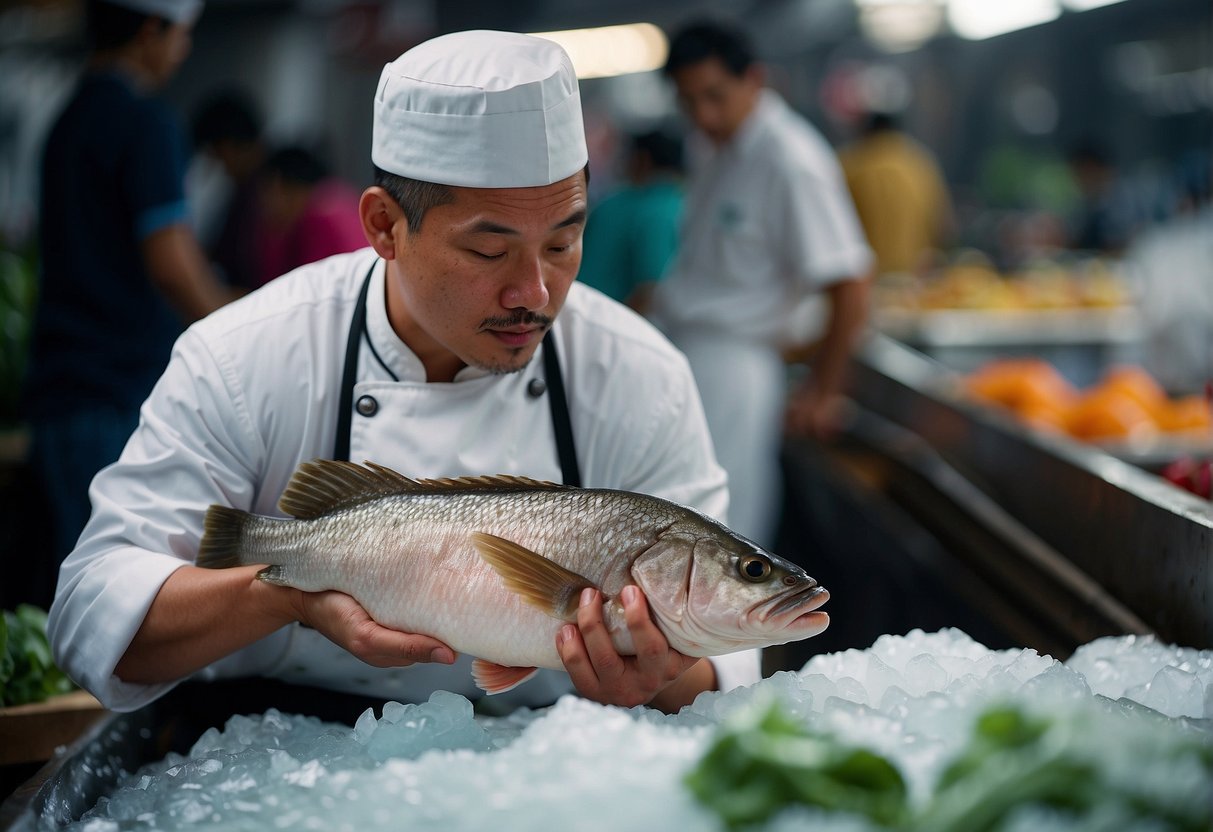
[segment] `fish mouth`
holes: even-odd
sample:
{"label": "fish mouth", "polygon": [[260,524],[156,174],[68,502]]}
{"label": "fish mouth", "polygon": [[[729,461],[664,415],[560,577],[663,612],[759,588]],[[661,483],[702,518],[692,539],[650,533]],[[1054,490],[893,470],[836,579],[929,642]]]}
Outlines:
{"label": "fish mouth", "polygon": [[759,621],[765,625],[777,628],[790,626],[798,624],[813,625],[817,618],[826,614],[812,612],[828,602],[830,596],[829,591],[815,583],[799,587],[775,597],[758,614]]}

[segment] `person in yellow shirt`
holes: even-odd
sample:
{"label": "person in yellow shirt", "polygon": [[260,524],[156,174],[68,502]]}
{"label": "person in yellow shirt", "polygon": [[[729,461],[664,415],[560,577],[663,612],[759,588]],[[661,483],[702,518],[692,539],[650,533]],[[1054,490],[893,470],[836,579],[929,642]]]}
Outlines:
{"label": "person in yellow shirt", "polygon": [[900,130],[893,116],[881,112],[869,116],[862,136],[840,152],[840,161],[862,225],[877,261],[876,274],[920,272],[930,260],[930,253],[940,247],[953,231],[953,219],[950,195],[937,162],[929,150]]}

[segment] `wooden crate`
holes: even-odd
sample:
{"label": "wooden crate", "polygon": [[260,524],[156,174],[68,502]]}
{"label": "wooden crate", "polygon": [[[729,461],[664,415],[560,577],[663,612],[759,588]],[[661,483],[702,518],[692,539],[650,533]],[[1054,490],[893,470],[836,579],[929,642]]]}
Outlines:
{"label": "wooden crate", "polygon": [[75,691],[38,703],[4,708],[0,708],[0,765],[47,761],[53,756],[56,748],[70,743],[106,713],[100,703],[90,694],[84,691]]}

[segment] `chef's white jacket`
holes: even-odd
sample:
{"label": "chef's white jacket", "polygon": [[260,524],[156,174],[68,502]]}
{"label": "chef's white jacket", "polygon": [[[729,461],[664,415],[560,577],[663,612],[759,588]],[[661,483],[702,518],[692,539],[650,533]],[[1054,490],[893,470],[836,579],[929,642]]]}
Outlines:
{"label": "chef's white jacket", "polygon": [[716,335],[773,346],[787,334],[789,317],[802,299],[834,281],[865,275],[873,259],[835,155],[822,135],[772,91],[764,89],[755,108],[727,145],[711,149],[699,133],[692,140],[694,164],[688,181],[678,255],[654,292],[654,318],[665,331],[676,333],[710,330]]}
{"label": "chef's white jacket", "polygon": [[[174,683],[146,685],[122,682],[113,673],[163,582],[174,570],[195,560],[206,510],[213,503],[280,517],[277,502],[299,462],[333,455],[345,345],[360,286],[368,271],[373,274],[353,400],[370,395],[378,406],[352,414],[350,459],[375,461],[417,478],[506,473],[557,481],[562,479],[547,394],[535,396],[529,382],[544,375],[538,356],[523,372],[500,376],[465,367],[452,383],[426,383],[423,366],[390,327],[385,309],[384,265],[367,249],[305,266],[193,325],[177,342],[169,366],[141,410],[140,423],[117,463],[99,473],[89,490],[94,512],[75,550],[63,564],[48,627],[57,663],[114,711],[136,709],[168,691]],[[699,397],[684,357],[638,316],[589,288],[574,283],[555,328],[583,484],[652,493],[723,518],[728,503],[724,473],[715,461]],[[467,655],[452,666],[425,664],[393,669],[373,669],[311,630],[292,624],[200,671],[203,678],[260,675],[406,701],[423,701],[437,688],[476,697]],[[573,689],[565,673],[543,669],[535,678],[496,699],[504,704],[542,705]],[[758,650],[712,659],[723,690],[759,680]]]}

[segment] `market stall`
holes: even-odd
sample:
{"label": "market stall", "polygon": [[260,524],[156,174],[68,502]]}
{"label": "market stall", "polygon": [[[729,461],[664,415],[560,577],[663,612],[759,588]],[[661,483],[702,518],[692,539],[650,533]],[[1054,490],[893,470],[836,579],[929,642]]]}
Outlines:
{"label": "market stall", "polygon": [[[1210,556],[1213,551],[1213,504],[1164,480],[1156,471],[1119,458],[1105,447],[1031,425],[966,393],[962,375],[892,339],[877,335],[866,345],[855,365],[852,395],[856,408],[843,441],[829,448],[792,443],[787,450],[790,489],[809,489],[812,498],[788,509],[791,527],[809,530],[828,526],[827,515],[854,505],[851,529],[878,524],[897,531],[885,536],[903,552],[887,560],[898,565],[900,586],[950,586],[969,620],[996,625],[1003,638],[1062,655],[1099,634],[1150,631],[1169,641],[1196,646],[1213,645]],[[1157,438],[1151,458],[1172,447],[1166,438]],[[849,544],[830,540],[821,548],[837,554]],[[1145,448],[1139,445],[1132,457],[1146,458]],[[864,564],[884,574],[886,564]],[[873,582],[862,567],[856,577]],[[819,506],[822,499],[832,500],[827,512]],[[816,570],[828,575],[833,562]],[[917,625],[912,616],[898,623]]]}

